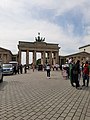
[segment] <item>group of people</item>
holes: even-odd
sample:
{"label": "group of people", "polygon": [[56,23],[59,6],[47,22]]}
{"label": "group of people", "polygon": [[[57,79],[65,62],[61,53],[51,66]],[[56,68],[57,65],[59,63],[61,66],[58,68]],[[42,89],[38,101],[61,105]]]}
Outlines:
{"label": "group of people", "polygon": [[74,63],[73,59],[70,59],[67,61],[66,62],[63,66],[62,64],[61,72],[62,70],[62,75],[65,80],[70,79],[70,82],[72,86],[77,88],[78,89],[82,89],[82,88],[80,84],[80,79],[82,76],[83,81],[83,85],[82,86],[85,86],[85,84],[88,88],[89,84],[90,70],[90,62],[86,61],[85,63],[81,62],[83,63],[80,63],[80,60],[78,60],[75,62]]}
{"label": "group of people", "polygon": [[[89,86],[89,82],[90,70],[90,62],[89,64],[87,60],[86,62],[81,64],[79,59],[78,61],[77,59],[76,63],[71,59],[68,61],[67,61],[65,65],[62,65],[62,74],[65,80],[66,79],[70,79],[70,82],[72,86],[77,88],[78,89],[82,89],[82,88],[80,84],[80,80],[81,76],[83,80],[83,85],[82,86],[85,86],[85,84],[87,88]],[[47,64],[46,68],[47,72],[47,78],[50,78],[50,74],[51,68],[50,64]]]}
{"label": "group of people", "polygon": [[27,66],[25,64],[24,67],[21,63],[20,65],[18,64],[19,65],[14,65],[13,72],[14,74],[18,74],[16,73],[21,74],[23,73],[23,67],[24,69],[24,73],[27,73]]}
{"label": "group of people", "polygon": [[[77,88],[78,89],[82,89],[82,87],[80,87],[80,78],[82,75],[83,81],[83,85],[81,86],[85,86],[85,83],[88,88],[89,84],[89,80],[90,68],[90,62],[89,64],[87,60],[84,64],[80,65],[80,61],[78,59],[76,63],[72,61],[74,60],[71,60],[69,64],[69,75],[70,81],[72,86]],[[86,82],[87,79],[87,84]]]}

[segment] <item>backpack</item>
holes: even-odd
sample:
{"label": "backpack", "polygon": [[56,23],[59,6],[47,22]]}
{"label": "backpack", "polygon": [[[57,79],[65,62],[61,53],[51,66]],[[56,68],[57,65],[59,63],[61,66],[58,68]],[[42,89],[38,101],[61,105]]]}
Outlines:
{"label": "backpack", "polygon": [[83,73],[85,74],[89,74],[89,68],[88,64],[85,64],[84,68],[83,69]]}
{"label": "backpack", "polygon": [[73,74],[78,74],[77,65],[75,63],[72,68]]}

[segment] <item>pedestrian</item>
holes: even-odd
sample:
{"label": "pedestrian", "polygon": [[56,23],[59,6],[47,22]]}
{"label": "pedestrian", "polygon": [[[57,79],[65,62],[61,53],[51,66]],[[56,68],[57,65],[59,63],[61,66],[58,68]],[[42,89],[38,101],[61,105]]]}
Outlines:
{"label": "pedestrian", "polygon": [[18,63],[17,68],[17,72],[19,75],[19,71],[20,67]]}
{"label": "pedestrian", "polygon": [[56,62],[55,68],[56,66],[56,71],[58,71],[59,66]]}
{"label": "pedestrian", "polygon": [[62,71],[62,63],[60,66],[60,70]]}
{"label": "pedestrian", "polygon": [[80,66],[80,71],[78,75],[78,80],[80,84],[80,82],[82,71],[82,66]]}
{"label": "pedestrian", "polygon": [[33,73],[35,69],[35,67],[34,62],[32,65]]}
{"label": "pedestrian", "polygon": [[66,66],[67,76],[68,80],[69,78],[69,65],[67,61],[65,65]]}
{"label": "pedestrian", "polygon": [[13,72],[15,74],[17,74],[16,65],[14,65]]}
{"label": "pedestrian", "polygon": [[50,64],[47,64],[46,68],[47,72],[47,78],[51,79],[50,78],[50,73],[51,69]]}
{"label": "pedestrian", "polygon": [[53,70],[54,72],[54,67],[56,66],[52,65]]}
{"label": "pedestrian", "polygon": [[75,87],[74,83],[75,83],[73,75],[73,67],[75,63],[74,64],[73,60],[70,59],[69,64],[69,76],[70,82],[73,87]]}
{"label": "pedestrian", "polygon": [[81,89],[79,82],[79,79],[78,79],[80,72],[80,60],[77,60],[77,61],[73,68],[73,77],[75,81],[76,87],[76,89]]}
{"label": "pedestrian", "polygon": [[67,71],[66,65],[62,65],[62,75],[65,80],[66,80],[68,76]]}
{"label": "pedestrian", "polygon": [[86,62],[83,69],[83,85],[81,86],[85,86],[85,80],[87,80],[87,85],[86,85],[88,88],[89,84],[89,71],[90,73],[89,68],[90,67],[87,60]]}
{"label": "pedestrian", "polygon": [[24,68],[24,73],[27,73],[27,67],[25,63]]}
{"label": "pedestrian", "polygon": [[20,72],[22,75],[22,63],[20,66]]}

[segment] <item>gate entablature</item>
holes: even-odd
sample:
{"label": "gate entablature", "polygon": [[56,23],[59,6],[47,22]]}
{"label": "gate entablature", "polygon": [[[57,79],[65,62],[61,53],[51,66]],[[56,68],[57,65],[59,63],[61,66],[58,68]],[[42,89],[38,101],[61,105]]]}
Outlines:
{"label": "gate entablature", "polygon": [[28,48],[29,50],[30,51],[35,49],[38,50],[40,49],[48,51],[52,51],[53,48],[53,51],[57,51],[61,48],[57,46],[59,45],[58,44],[54,44],[43,42],[45,43],[38,42],[40,43],[36,42],[27,42],[19,41],[18,49],[23,50],[21,51],[26,51]]}

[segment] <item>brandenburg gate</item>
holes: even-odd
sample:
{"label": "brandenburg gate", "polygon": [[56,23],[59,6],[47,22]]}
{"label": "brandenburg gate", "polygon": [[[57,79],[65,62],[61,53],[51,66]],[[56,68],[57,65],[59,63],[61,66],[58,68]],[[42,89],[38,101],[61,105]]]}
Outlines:
{"label": "brandenburg gate", "polygon": [[22,52],[26,52],[26,65],[29,65],[29,52],[32,52],[33,54],[33,58],[32,56],[33,60],[32,60],[34,65],[36,65],[36,53],[39,52],[41,53],[41,64],[44,65],[48,63],[52,64],[50,65],[55,65],[57,63],[58,65],[59,61],[59,52],[60,46],[59,48],[58,44],[54,44],[48,43],[45,42],[45,38],[40,37],[40,33],[38,33],[38,37],[35,37],[35,42],[29,42],[19,41],[18,50],[19,48],[19,64],[21,64],[21,54]]}

